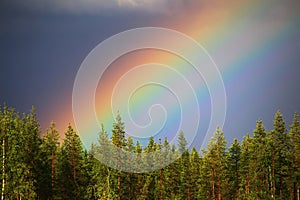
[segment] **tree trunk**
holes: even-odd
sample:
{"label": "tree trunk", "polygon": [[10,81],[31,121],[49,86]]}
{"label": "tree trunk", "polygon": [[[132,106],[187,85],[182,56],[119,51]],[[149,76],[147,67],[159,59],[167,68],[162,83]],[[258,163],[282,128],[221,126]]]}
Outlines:
{"label": "tree trunk", "polygon": [[75,183],[76,181],[76,163],[74,161],[73,174],[73,179]]}
{"label": "tree trunk", "polygon": [[137,180],[138,184],[137,188],[138,187],[137,189],[138,191],[137,195],[139,198],[140,194],[140,174],[138,174],[138,182]]}
{"label": "tree trunk", "polygon": [[293,188],[294,184],[293,185],[291,184],[289,189],[290,195],[290,200],[293,200],[294,190],[294,186]]}
{"label": "tree trunk", "polygon": [[239,184],[239,178],[238,167],[238,163],[236,160],[235,165],[235,171],[236,177],[236,181],[235,185],[236,183],[235,188],[236,188],[235,195],[236,200],[238,198]]}
{"label": "tree trunk", "polygon": [[221,200],[221,185],[219,181],[218,184],[218,200]]}
{"label": "tree trunk", "polygon": [[3,175],[2,180],[2,189],[1,196],[1,200],[4,200],[4,196],[5,184],[5,140],[3,137],[2,146],[2,155],[3,153],[2,158],[2,177]]}
{"label": "tree trunk", "polygon": [[215,199],[215,192],[214,183],[215,185],[214,180],[214,171],[212,168],[212,199]]}
{"label": "tree trunk", "polygon": [[[55,198],[54,197],[54,191],[55,181],[54,183],[55,175],[55,165],[54,158],[55,160],[54,150],[52,146],[52,153],[51,151],[52,155],[51,168],[51,187],[52,185],[51,191],[52,189],[51,199]],[[52,141],[52,145],[54,141],[54,132],[52,129],[52,139],[51,137]]]}
{"label": "tree trunk", "polygon": [[121,180],[120,179],[120,171],[118,171],[118,200],[120,200],[121,199],[120,194],[121,187],[120,184]]}
{"label": "tree trunk", "polygon": [[163,191],[162,184],[163,179],[162,174],[162,169],[160,169],[160,199],[162,200],[163,198],[162,189]]}
{"label": "tree trunk", "polygon": [[249,197],[250,193],[250,184],[251,186],[249,174],[247,174],[247,194]]}
{"label": "tree trunk", "polygon": [[300,200],[300,193],[299,188],[299,184],[298,183],[296,184],[297,188],[297,200]]}
{"label": "tree trunk", "polygon": [[275,158],[274,154],[274,150],[272,153],[272,198],[275,199],[276,192],[275,179],[275,160],[274,156]]}
{"label": "tree trunk", "polygon": [[280,190],[279,188],[280,194],[280,200],[282,200],[282,182],[280,177]]}
{"label": "tree trunk", "polygon": [[52,154],[51,169],[51,183],[52,189],[51,187],[52,193],[52,198],[53,200],[54,188],[54,151],[52,148]]}
{"label": "tree trunk", "polygon": [[120,172],[121,156],[120,152],[121,144],[119,140],[118,147],[118,167],[117,165],[118,169],[118,200],[122,199],[121,198],[121,180],[120,173],[122,172]]}

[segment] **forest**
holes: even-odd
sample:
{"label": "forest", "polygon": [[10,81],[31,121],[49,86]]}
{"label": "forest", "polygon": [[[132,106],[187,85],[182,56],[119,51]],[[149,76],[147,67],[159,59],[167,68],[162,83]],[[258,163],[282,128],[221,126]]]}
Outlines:
{"label": "forest", "polygon": [[[262,120],[258,119],[252,133],[245,134],[242,140],[235,139],[228,145],[221,129],[217,127],[214,135],[205,149],[197,150],[196,148],[188,149],[186,140],[182,131],[179,135],[177,145],[171,145],[166,138],[156,141],[151,137],[147,146],[143,147],[139,142],[135,143],[132,138],[126,136],[124,123],[120,115],[117,116],[110,134],[108,134],[103,125],[98,134],[98,141],[91,145],[89,150],[84,149],[79,136],[70,124],[61,139],[53,121],[46,132],[42,133],[34,108],[29,113],[21,114],[13,108],[3,105],[0,109],[0,137],[1,145],[0,162],[0,177],[1,200],[8,199],[26,200],[33,199],[73,199],[81,200],[88,199],[128,199],[132,200],[157,199],[181,199],[185,200],[200,199],[218,200],[225,199],[264,199],[292,199],[299,200],[300,178],[300,128],[299,115],[295,113],[291,125],[286,125],[283,116],[279,110],[275,113],[272,130],[266,130]],[[125,172],[117,168],[111,168],[99,161],[95,156],[99,152],[106,152],[105,156],[119,156],[113,151],[109,151],[110,144],[129,152],[140,156],[142,152],[156,152],[162,149],[158,162],[166,162],[169,158],[175,161],[162,168],[141,173]],[[141,156],[138,165],[153,166],[153,161]],[[134,161],[131,165],[137,165]]]}

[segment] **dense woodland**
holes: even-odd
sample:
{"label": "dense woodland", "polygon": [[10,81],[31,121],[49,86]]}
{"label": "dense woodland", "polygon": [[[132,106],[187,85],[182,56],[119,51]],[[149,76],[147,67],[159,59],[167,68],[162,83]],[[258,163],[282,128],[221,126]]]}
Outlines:
{"label": "dense woodland", "polygon": [[[84,150],[79,137],[72,127],[68,126],[63,139],[59,140],[59,134],[55,127],[55,123],[51,123],[46,133],[41,133],[39,124],[34,109],[29,114],[20,114],[13,109],[4,105],[0,110],[0,124],[1,158],[0,177],[1,199],[89,199],[202,199],[295,199],[299,200],[300,176],[300,122],[296,113],[291,125],[287,126],[280,111],[275,114],[273,130],[265,130],[262,120],[258,120],[253,132],[244,136],[240,142],[236,139],[228,146],[221,129],[217,128],[206,149],[199,151],[195,148],[188,150],[186,141],[182,132],[180,133],[176,147],[169,145],[167,139],[155,141],[151,137],[148,144],[144,149],[139,143],[134,144],[132,138],[126,137],[124,123],[119,115],[113,125],[112,134],[107,134],[103,126],[99,132],[99,139],[88,151]],[[103,144],[108,142],[136,154],[143,152],[154,152],[160,149],[165,149],[172,153],[162,154],[160,161],[170,159],[175,156],[175,162],[161,169],[146,173],[126,173],[119,170],[110,168],[98,161],[94,156],[96,151],[103,151]],[[141,157],[141,164],[149,165],[148,160]]]}

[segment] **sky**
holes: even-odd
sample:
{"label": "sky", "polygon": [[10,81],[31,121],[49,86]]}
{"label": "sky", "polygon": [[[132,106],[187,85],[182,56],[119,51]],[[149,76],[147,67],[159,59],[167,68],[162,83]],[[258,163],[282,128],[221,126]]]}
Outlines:
{"label": "sky", "polygon": [[[110,134],[114,117],[119,110],[124,119],[128,134],[139,140],[146,140],[151,135],[157,138],[176,138],[176,133],[183,129],[191,146],[202,147],[208,143],[205,137],[210,137],[213,132],[210,128],[218,125],[222,127],[225,136],[230,143],[235,136],[240,140],[244,134],[253,132],[257,118],[261,118],[269,131],[272,127],[272,122],[275,112],[280,109],[289,125],[294,112],[300,112],[299,76],[300,72],[300,3],[296,0],[268,0],[262,1],[254,0],[203,1],[195,0],[31,0],[2,0],[0,6],[0,103],[5,103],[21,112],[27,112],[34,105],[44,133],[51,121],[55,121],[58,129],[62,134],[70,122],[75,128],[83,127],[86,132],[78,131],[86,146],[97,139],[97,133],[90,127],[93,120],[88,115],[82,122],[75,122],[72,109],[74,84],[80,70],[90,54],[98,45],[117,34],[137,28],[150,27],[158,27],[174,30],[185,35],[202,46],[204,50],[198,55],[211,58],[210,68],[216,67],[217,73],[211,73],[209,77],[197,73],[191,64],[177,55],[157,49],[142,49],[121,55],[105,69],[98,83],[93,102],[97,120],[104,125]],[[128,45],[128,40],[122,44],[115,44],[113,48],[107,50],[110,56],[124,45]],[[144,40],[164,43],[168,38],[150,36]],[[197,57],[198,53],[181,44],[187,56]],[[78,111],[84,113],[87,107],[83,106]],[[226,97],[222,92],[224,87]],[[172,42],[176,47],[177,41]],[[226,105],[225,113],[222,108]],[[218,81],[221,76],[222,83]]]}

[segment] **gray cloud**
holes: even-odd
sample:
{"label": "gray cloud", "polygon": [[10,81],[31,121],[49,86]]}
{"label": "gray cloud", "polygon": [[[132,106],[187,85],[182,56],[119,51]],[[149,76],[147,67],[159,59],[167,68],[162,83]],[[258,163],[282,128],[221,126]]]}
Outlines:
{"label": "gray cloud", "polygon": [[164,13],[168,13],[172,12],[176,10],[182,9],[183,1],[186,4],[193,1],[195,2],[198,0],[3,0],[10,4],[24,8],[32,10],[44,11],[57,12],[82,13],[98,14],[104,11],[140,11]]}

